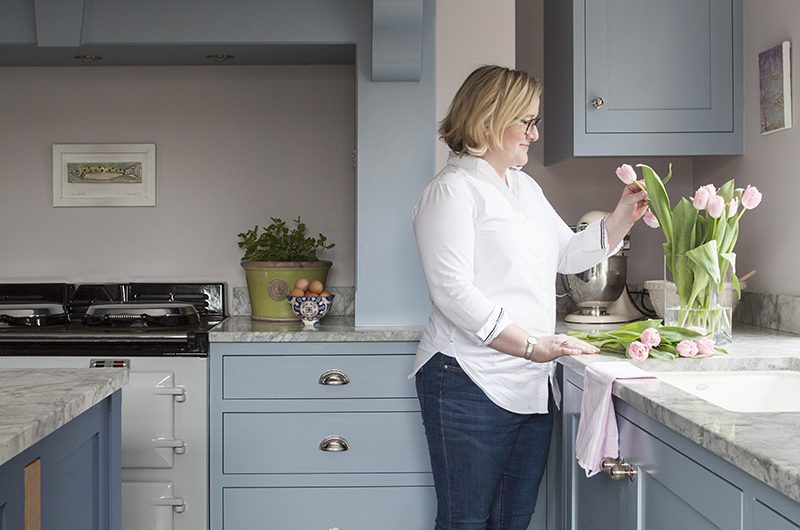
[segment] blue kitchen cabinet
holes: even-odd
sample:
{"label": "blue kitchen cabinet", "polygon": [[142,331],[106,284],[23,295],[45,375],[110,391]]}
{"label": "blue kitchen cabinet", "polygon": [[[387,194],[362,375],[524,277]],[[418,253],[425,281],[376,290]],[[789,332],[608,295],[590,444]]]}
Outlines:
{"label": "blue kitchen cabinet", "polygon": [[[72,529],[99,530],[117,530],[121,525],[120,460],[120,413],[121,395],[119,390],[24,451],[0,467],[0,530],[16,530],[24,527],[26,502],[36,505],[32,498],[26,498],[26,491],[34,495],[39,492],[40,503],[38,513],[30,512],[30,516],[40,518],[42,530]],[[26,490],[26,480],[31,490]]]}
{"label": "blue kitchen cabinet", "polygon": [[606,473],[587,478],[575,459],[575,440],[580,414],[583,381],[581,376],[565,367],[564,372],[563,430],[564,502],[564,530],[586,530],[615,528],[621,530],[662,530],[684,528],[696,530],[727,529],[747,530],[800,529],[800,505],[748,475],[741,470],[635,409],[621,400],[614,398],[619,435],[620,457],[637,470],[635,478],[614,481]]}
{"label": "blue kitchen cabinet", "polygon": [[[341,528],[349,530],[421,530],[432,528],[437,504],[414,381],[406,378],[412,365],[416,342],[363,342],[333,343],[293,342],[289,343],[212,343],[210,366],[210,529],[274,528],[284,530],[306,530],[310,528]],[[546,484],[554,484],[553,472],[549,468],[531,529],[546,529],[546,516],[556,513],[547,506]]]}
{"label": "blue kitchen cabinet", "polygon": [[742,0],[670,0],[565,0],[544,3],[545,94],[543,100],[543,113],[547,118],[544,140],[545,164],[551,164],[571,156],[690,155],[743,154]]}

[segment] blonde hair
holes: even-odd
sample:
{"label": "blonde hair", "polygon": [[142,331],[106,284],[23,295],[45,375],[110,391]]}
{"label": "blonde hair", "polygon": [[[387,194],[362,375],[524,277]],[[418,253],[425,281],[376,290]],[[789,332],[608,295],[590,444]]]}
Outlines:
{"label": "blonde hair", "polygon": [[458,90],[450,106],[447,116],[440,122],[438,132],[442,140],[457,154],[467,154],[475,156],[484,156],[490,145],[501,149],[504,129],[523,117],[533,103],[540,97],[542,90],[541,82],[525,72],[494,65],[488,65],[477,68],[469,75]]}

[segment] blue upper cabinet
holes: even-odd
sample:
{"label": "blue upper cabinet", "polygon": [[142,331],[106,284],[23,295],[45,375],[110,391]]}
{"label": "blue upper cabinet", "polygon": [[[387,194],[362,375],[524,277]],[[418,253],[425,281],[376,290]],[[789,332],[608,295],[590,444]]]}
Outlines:
{"label": "blue upper cabinet", "polygon": [[674,155],[743,154],[742,49],[742,0],[569,0],[545,3],[545,94],[543,98],[544,113],[548,118],[545,138],[545,163],[550,164],[572,156]]}

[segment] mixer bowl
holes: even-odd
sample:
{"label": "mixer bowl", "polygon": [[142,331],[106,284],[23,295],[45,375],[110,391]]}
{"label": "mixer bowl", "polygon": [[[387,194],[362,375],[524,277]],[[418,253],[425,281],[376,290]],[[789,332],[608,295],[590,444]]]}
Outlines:
{"label": "mixer bowl", "polygon": [[579,274],[568,274],[562,275],[562,282],[567,293],[583,314],[588,315],[602,315],[606,313],[606,309],[618,299],[622,294],[626,284],[627,268],[627,256],[621,255],[614,255],[595,266]]}

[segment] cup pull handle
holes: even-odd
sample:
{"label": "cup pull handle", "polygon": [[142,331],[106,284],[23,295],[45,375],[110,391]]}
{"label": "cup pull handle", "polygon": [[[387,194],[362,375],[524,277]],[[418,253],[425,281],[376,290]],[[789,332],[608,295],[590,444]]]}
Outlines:
{"label": "cup pull handle", "polygon": [[329,436],[325,438],[320,442],[319,447],[320,450],[326,452],[343,452],[349,450],[349,444],[346,439],[340,436],[335,435],[333,436]]}
{"label": "cup pull handle", "polygon": [[347,385],[350,381],[346,373],[338,369],[332,369],[326,371],[320,375],[318,382],[321,385],[332,386]]}

